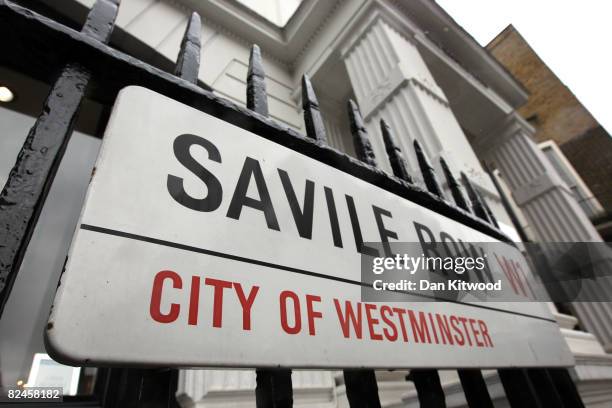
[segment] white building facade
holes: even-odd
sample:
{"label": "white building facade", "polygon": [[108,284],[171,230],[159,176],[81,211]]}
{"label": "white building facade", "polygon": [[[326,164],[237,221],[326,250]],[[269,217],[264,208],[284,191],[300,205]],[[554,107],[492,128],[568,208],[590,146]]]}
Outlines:
{"label": "white building facade", "polygon": [[[601,241],[597,233],[564,180],[531,137],[535,130],[514,111],[529,98],[524,88],[433,1],[348,0],[123,0],[118,14],[115,43],[128,51],[161,65],[176,58],[191,11],[202,15],[202,61],[198,79],[212,88],[214,93],[244,106],[246,102],[246,82],[250,45],[260,45],[265,66],[270,118],[304,134],[299,84],[302,74],[308,74],[318,95],[330,145],[342,151],[354,155],[345,104],[350,97],[358,103],[381,169],[390,171],[378,122],[383,119],[390,125],[406,158],[412,175],[421,183],[417,160],[411,155],[413,141],[418,141],[436,167],[443,156],[454,173],[466,172],[486,200],[504,232],[519,239],[497,191],[483,167],[483,163],[494,169],[517,206],[533,237],[541,241]],[[551,306],[578,364],[572,371],[587,407],[612,406],[612,327],[612,309],[606,302],[576,305],[574,316],[559,313]],[[251,370],[181,370],[179,382],[179,398],[184,407],[255,407],[255,372]],[[296,370],[292,373],[295,406],[348,407],[341,372]],[[377,372],[381,403],[387,407],[418,407],[415,389],[405,378],[407,371]],[[452,371],[441,371],[449,408],[466,405],[457,376]],[[67,0],[52,5],[59,13],[78,19],[92,6],[95,0]],[[484,372],[490,391],[498,406],[506,406],[503,390],[495,372]],[[587,331],[574,330],[578,323]],[[448,186],[443,187],[450,198]]]}

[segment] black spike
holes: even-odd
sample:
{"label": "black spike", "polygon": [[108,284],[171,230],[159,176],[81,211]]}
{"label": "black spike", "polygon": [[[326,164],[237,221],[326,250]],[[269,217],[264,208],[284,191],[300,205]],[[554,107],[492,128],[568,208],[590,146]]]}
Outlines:
{"label": "black spike", "polygon": [[322,143],[327,144],[326,132],[320,110],[318,101],[310,80],[308,76],[305,73],[302,77],[302,105],[304,113],[304,119],[307,136]]}
{"label": "black spike", "polygon": [[476,191],[468,178],[465,173],[461,172],[461,177],[471,203],[474,214],[479,218],[487,222],[490,222],[485,209]]}
{"label": "black spike", "polygon": [[268,117],[268,107],[267,94],[265,80],[265,73],[263,67],[260,49],[258,45],[254,44],[251,49],[247,77],[247,108],[260,114]]}
{"label": "black spike", "polygon": [[363,122],[360,112],[355,102],[351,98],[348,102],[348,109],[351,131],[353,138],[354,146],[357,157],[363,162],[371,166],[376,167],[377,165],[376,159]]}
{"label": "black spike", "polygon": [[469,212],[470,210],[469,206],[464,196],[460,186],[450,170],[446,162],[443,157],[440,157],[440,163],[454,200],[457,206]]}
{"label": "black spike", "polygon": [[438,371],[434,369],[412,369],[406,378],[406,379],[413,382],[416,389],[420,407],[429,407],[444,408],[446,407],[445,396],[441,383]]}
{"label": "black spike", "polygon": [[509,199],[506,194],[499,182],[499,181],[492,171],[487,165],[485,161],[481,164],[489,176],[495,187],[499,195],[501,202],[513,225],[519,236],[523,242],[531,242],[524,228],[521,224],[511,204]]}
{"label": "black spike", "polygon": [[441,198],[444,198],[444,195],[440,186],[437,179],[434,169],[429,162],[428,158],[423,151],[418,141],[414,139],[414,147],[418,163],[426,186],[429,191],[430,192]]}
{"label": "black spike", "polygon": [[494,408],[494,406],[484,378],[481,370],[472,368],[473,369],[459,369],[457,371],[463,391],[469,407],[488,408]]}
{"label": "black spike", "polygon": [[490,208],[485,198],[481,193],[477,191],[478,196],[482,203],[486,213],[491,223],[498,229],[499,229],[499,225]]}
{"label": "black spike", "polygon": [[113,30],[120,2],[120,0],[97,0],[94,4],[87,16],[85,24],[82,28],[81,32],[101,42],[106,43],[109,41],[111,34]]}
{"label": "black spike", "polygon": [[175,75],[191,83],[197,83],[200,65],[201,39],[201,20],[198,13],[193,12],[190,18],[183,37],[175,68]]}
{"label": "black spike", "polygon": [[292,371],[289,369],[264,369],[256,370],[256,388],[255,392],[256,400],[256,407],[293,407]]}
{"label": "black spike", "polygon": [[346,397],[349,403],[349,407],[356,407],[379,408],[381,407],[375,371],[370,369],[345,369],[343,373],[346,392]]}
{"label": "black spike", "polygon": [[410,183],[413,183],[413,179],[409,174],[404,156],[400,148],[396,144],[390,128],[383,118],[380,121],[381,130],[386,150],[394,175],[399,178]]}

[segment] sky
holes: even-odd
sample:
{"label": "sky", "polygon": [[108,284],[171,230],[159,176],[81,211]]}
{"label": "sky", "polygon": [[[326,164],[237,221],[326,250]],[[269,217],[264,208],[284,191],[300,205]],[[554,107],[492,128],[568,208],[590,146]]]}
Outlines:
{"label": "sky", "polygon": [[553,0],[436,0],[453,18],[483,46],[491,40],[511,22],[540,57],[575,95],[608,132],[612,135],[612,110],[609,96],[612,91],[612,25],[609,20],[612,15],[612,1],[604,0],[583,0],[579,1]]}

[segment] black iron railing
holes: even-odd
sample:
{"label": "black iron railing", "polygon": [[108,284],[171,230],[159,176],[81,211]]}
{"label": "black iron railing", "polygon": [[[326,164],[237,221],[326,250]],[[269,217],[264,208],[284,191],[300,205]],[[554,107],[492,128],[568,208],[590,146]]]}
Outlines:
{"label": "black iron railing", "polygon": [[[106,45],[111,35],[119,5],[119,0],[98,0],[91,10],[81,31],[76,31],[6,0],[0,0],[0,64],[52,84],[52,89],[35,124],[30,131],[0,196],[0,315],[9,296],[37,221],[70,137],[82,101],[86,97],[111,107],[119,90],[128,85],[143,86],[325,163],[504,242],[512,243],[500,230],[487,204],[465,175],[461,176],[468,198],[442,158],[441,165],[454,202],[446,198],[428,159],[416,141],[414,147],[425,188],[415,184],[407,169],[405,156],[394,141],[393,130],[382,120],[381,129],[393,175],[388,174],[379,169],[357,105],[348,101],[348,114],[358,160],[329,147],[316,95],[307,76],[302,77],[302,97],[306,137],[269,119],[264,71],[259,47],[252,47],[247,78],[247,109],[214,95],[208,87],[197,86],[200,58],[201,21],[197,12],[191,15],[181,46],[174,73],[169,74]],[[87,403],[105,407],[176,407],[177,370],[167,369],[99,368],[93,399]],[[583,407],[582,402],[568,371],[564,369],[514,369],[497,370],[511,407]],[[291,407],[293,398],[290,369],[257,370],[256,402],[258,407]],[[381,407],[374,370],[344,370],[344,379],[350,407]],[[421,407],[445,407],[445,398],[436,369],[413,369],[407,379],[414,382]],[[457,370],[469,407],[493,407],[492,402],[480,369]]]}

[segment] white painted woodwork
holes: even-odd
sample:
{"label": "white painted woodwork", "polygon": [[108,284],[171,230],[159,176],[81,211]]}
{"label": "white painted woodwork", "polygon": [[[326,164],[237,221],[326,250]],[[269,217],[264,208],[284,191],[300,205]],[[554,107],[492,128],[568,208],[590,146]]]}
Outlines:
{"label": "white painted woodwork", "polygon": [[[516,113],[510,115],[497,128],[490,131],[491,136],[488,140],[486,160],[497,167],[510,189],[516,203],[522,210],[539,241],[546,242],[601,242],[601,238],[574,197],[572,192],[556,171],[532,138],[535,129]],[[584,328],[598,337],[607,351],[612,351],[612,304],[600,302],[574,302],[572,306]],[[612,288],[600,286],[597,290],[607,293],[611,292]],[[599,295],[600,300],[607,295]]]}
{"label": "white painted woodwork", "polygon": [[491,131],[490,143],[486,159],[497,167],[507,183],[517,204],[523,211],[529,222],[534,228],[538,239],[543,242],[597,242],[602,241],[595,229],[574,199],[570,190],[532,139],[535,129],[517,114],[512,114],[499,126]]}
{"label": "white painted woodwork", "polygon": [[437,172],[439,181],[445,186],[448,199],[452,199],[439,164],[440,157],[444,157],[457,178],[460,171],[465,172],[484,195],[498,219],[507,225],[511,224],[501,204],[499,197],[453,113],[444,92],[437,84],[413,40],[400,33],[391,25],[387,23],[383,15],[375,15],[348,42],[342,50],[342,55],[380,167],[389,172],[390,168],[380,132],[380,120],[385,119],[393,131],[397,142],[408,162],[410,172],[418,180],[423,180],[414,154],[413,141],[418,140]]}
{"label": "white painted woodwork", "polygon": [[558,146],[554,140],[548,140],[548,141],[537,144],[545,154],[546,158],[550,161],[556,171],[571,190],[575,199],[587,216],[588,218],[592,220],[605,214],[605,210],[580,176]]}

